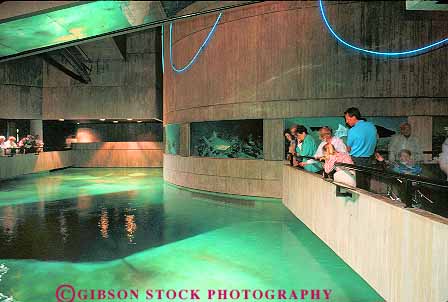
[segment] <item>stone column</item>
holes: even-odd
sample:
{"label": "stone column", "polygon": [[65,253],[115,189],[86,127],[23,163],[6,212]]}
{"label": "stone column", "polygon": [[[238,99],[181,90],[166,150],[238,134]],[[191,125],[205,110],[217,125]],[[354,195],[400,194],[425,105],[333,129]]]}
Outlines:
{"label": "stone column", "polygon": [[180,143],[179,151],[179,155],[187,157],[190,156],[190,123],[184,123],[186,124],[181,124],[180,131],[180,140],[179,145]]}
{"label": "stone column", "polygon": [[263,150],[264,160],[274,161],[280,161],[284,159],[284,146],[285,146],[283,134],[284,123],[283,119],[264,119],[263,122]]}
{"label": "stone column", "polygon": [[8,119],[7,124],[7,131],[6,140],[9,136],[13,136],[15,137],[17,136],[16,127],[16,123],[13,121],[9,121]]}
{"label": "stone column", "polygon": [[35,136],[37,135],[41,138],[39,139],[43,139],[43,124],[42,120],[30,120],[30,133],[28,133]]}

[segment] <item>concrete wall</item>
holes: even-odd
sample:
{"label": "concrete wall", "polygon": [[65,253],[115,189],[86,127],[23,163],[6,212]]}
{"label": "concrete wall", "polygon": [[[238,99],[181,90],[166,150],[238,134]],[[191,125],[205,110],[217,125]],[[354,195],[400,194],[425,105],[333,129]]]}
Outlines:
{"label": "concrete wall", "polygon": [[362,190],[349,190],[355,194],[353,198],[335,197],[336,186],[322,179],[317,175],[283,166],[283,203],[287,207],[353,269],[360,275],[387,301],[419,302],[424,301],[448,301],[448,240],[448,219],[417,209],[404,209],[401,204],[374,196]]}
{"label": "concrete wall", "polygon": [[87,143],[88,142],[112,142],[135,141],[156,141],[161,142],[163,139],[163,131],[161,123],[134,123],[102,124],[92,124],[94,123],[78,125],[76,131],[76,136],[77,142]]}
{"label": "concrete wall", "polygon": [[92,82],[88,84],[83,84],[69,77],[51,65],[45,63],[44,70],[43,109],[43,119],[96,119],[100,118],[115,119],[122,119],[129,118],[140,119],[161,118],[162,112],[160,86],[161,77],[158,77],[158,71],[160,46],[157,41],[160,35],[156,29],[153,29],[128,35],[126,42],[126,57],[123,59],[112,39],[93,42],[81,46],[93,61],[91,77]]}
{"label": "concrete wall", "polygon": [[92,82],[88,84],[83,84],[75,80],[37,56],[0,63],[0,119],[33,119],[56,120],[61,118],[68,119],[124,119],[128,118],[141,119],[162,118],[162,112],[160,49],[160,35],[157,28],[127,35],[126,44],[126,55],[124,59],[114,41],[110,38],[80,45],[92,60]]}
{"label": "concrete wall", "polygon": [[162,167],[163,163],[163,144],[156,142],[102,142],[97,143],[80,143],[72,144],[73,160],[73,166],[76,167]]}
{"label": "concrete wall", "polygon": [[164,180],[181,186],[215,192],[254,196],[280,198],[282,189],[281,170],[284,153],[283,149],[284,145],[282,133],[283,129],[283,120],[279,119],[263,120],[263,160],[249,159],[190,157],[190,123],[181,124],[179,143],[180,146],[179,155],[174,155],[164,154],[163,164],[164,168]]}
{"label": "concrete wall", "polygon": [[[164,124],[180,123],[187,129],[190,122],[264,118],[264,160],[281,160],[283,156],[282,119],[290,117],[342,116],[345,109],[354,106],[359,107],[365,116],[409,116],[423,150],[431,150],[432,128],[427,126],[432,123],[432,115],[448,115],[448,88],[444,79],[448,78],[448,54],[445,47],[426,54],[399,60],[366,56],[338,44],[329,34],[321,18],[317,1],[269,1],[225,11],[213,37],[205,50],[189,71],[179,74],[172,71],[169,59],[169,38],[165,39],[165,65],[164,88]],[[405,3],[401,1],[325,1],[328,17],[335,30],[348,41],[371,49],[386,50],[405,50],[419,47],[445,37],[448,20],[436,13],[405,11]],[[203,16],[176,22],[173,31],[173,61],[178,68],[184,66],[192,57],[208,33],[216,18],[216,14]],[[165,156],[165,164],[175,169],[184,165],[179,161],[191,161],[186,157],[173,158]],[[235,169],[246,175],[250,174],[244,166],[231,162]],[[186,180],[184,184],[194,184],[205,181],[206,176],[201,175],[201,180]],[[182,141],[189,142],[181,135],[181,150],[185,150],[189,145],[182,147]],[[169,37],[169,27],[165,26],[165,37]],[[173,177],[169,174],[166,179],[173,182]],[[178,178],[185,171],[177,170]],[[208,182],[216,181],[214,177],[209,177]],[[188,152],[180,152],[184,156],[188,156]]]}
{"label": "concrete wall", "polygon": [[43,152],[38,155],[32,154],[20,154],[12,157],[0,156],[0,180],[12,178],[28,174],[69,167],[162,167],[163,161],[163,144],[159,142],[118,142],[108,143],[101,142],[97,143],[73,144],[73,149],[66,151]]}
{"label": "concrete wall", "polygon": [[281,198],[282,194],[281,162],[275,161],[235,159],[205,158],[195,157],[186,157],[164,154],[163,169],[164,180],[180,186],[208,191],[232,194],[253,196]]}
{"label": "concrete wall", "polygon": [[[400,60],[365,56],[341,46],[330,35],[322,21],[316,1],[271,1],[229,11],[225,11],[210,44],[190,70],[181,74],[174,73],[169,66],[169,56],[165,54],[164,86],[171,89],[164,89],[164,122],[175,123],[212,120],[256,118],[275,118],[301,116],[340,116],[348,106],[359,106],[365,116],[448,115],[448,87],[444,81],[448,76],[448,55],[445,47],[423,55]],[[448,20],[422,14],[405,12],[403,1],[327,2],[326,6],[329,19],[338,33],[352,43],[379,50],[402,50],[416,48],[445,37]],[[203,41],[215,19],[216,14],[176,22],[173,32],[173,60],[177,66],[185,65]],[[168,39],[165,39],[165,49],[169,49]],[[170,34],[166,26],[165,37]]]}
{"label": "concrete wall", "polygon": [[43,82],[42,71],[43,62],[41,58],[37,57],[30,57],[22,60],[0,63],[0,119],[40,119],[42,115],[42,86]]}
{"label": "concrete wall", "polygon": [[8,179],[27,174],[34,173],[56,169],[64,168],[72,166],[72,151],[55,151],[53,152],[43,152],[38,155],[32,154],[22,154],[11,157],[0,157],[0,179]]}

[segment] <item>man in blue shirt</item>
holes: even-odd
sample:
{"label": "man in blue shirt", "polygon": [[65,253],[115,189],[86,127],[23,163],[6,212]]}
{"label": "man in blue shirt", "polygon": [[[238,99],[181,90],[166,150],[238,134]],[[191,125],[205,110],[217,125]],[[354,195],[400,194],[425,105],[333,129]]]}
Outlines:
{"label": "man in blue shirt", "polygon": [[[350,107],[344,113],[346,123],[351,127],[348,133],[347,148],[355,165],[364,166],[370,166],[370,159],[374,153],[377,142],[377,131],[375,125],[370,122],[368,122],[361,118],[361,114],[358,108]],[[357,173],[357,187],[368,190],[370,179],[365,173]]]}

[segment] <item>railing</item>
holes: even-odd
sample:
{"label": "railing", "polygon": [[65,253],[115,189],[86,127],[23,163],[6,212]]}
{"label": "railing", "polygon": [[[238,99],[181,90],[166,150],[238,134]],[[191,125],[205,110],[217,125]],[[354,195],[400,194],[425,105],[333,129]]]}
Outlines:
{"label": "railing", "polygon": [[[399,173],[385,169],[341,163],[336,163],[335,166],[340,168],[352,170],[360,173],[367,174],[384,182],[386,186],[386,191],[385,195],[390,199],[404,203],[406,207],[420,208],[437,214],[443,216],[448,217],[448,181],[434,179],[422,176],[412,175]],[[347,196],[351,194],[341,192],[341,187],[337,186],[337,196]],[[330,179],[330,176],[323,172],[322,173],[323,178]],[[315,159],[314,157],[304,156],[299,156],[304,159]],[[378,194],[370,188],[369,191]]]}
{"label": "railing", "polygon": [[[448,212],[448,205],[446,196],[448,196],[448,182],[415,175],[403,174],[387,170],[378,169],[378,168],[355,165],[339,163],[335,163],[337,167],[353,170],[360,173],[369,174],[373,176],[382,177],[387,185],[387,192],[386,194],[390,199],[402,202],[408,207],[422,208],[443,216],[447,216]],[[444,209],[443,211],[438,210],[434,210],[435,208]],[[438,208],[433,206],[437,204]]]}
{"label": "railing", "polygon": [[42,147],[36,148],[33,149],[33,151],[29,150],[26,147],[25,149],[23,148],[17,147],[19,148],[4,148],[0,149],[0,156],[3,156],[12,157],[16,155],[27,154],[33,154],[37,155],[42,152]]}

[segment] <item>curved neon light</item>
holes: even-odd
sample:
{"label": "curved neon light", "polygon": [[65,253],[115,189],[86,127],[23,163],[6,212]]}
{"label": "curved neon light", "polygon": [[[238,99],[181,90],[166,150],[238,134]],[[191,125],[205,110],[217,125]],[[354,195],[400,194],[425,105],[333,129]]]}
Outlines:
{"label": "curved neon light", "polygon": [[390,57],[407,56],[424,52],[428,51],[447,42],[448,42],[448,37],[420,48],[405,51],[397,52],[387,52],[375,51],[367,49],[362,48],[351,44],[342,39],[333,29],[330,24],[326,16],[325,9],[324,5],[322,0],[318,0],[319,2],[320,12],[323,20],[326,26],[334,38],[339,42],[343,44],[348,47],[358,51],[372,55],[386,56]]}
{"label": "curved neon light", "polygon": [[220,13],[217,18],[213,26],[208,34],[206,38],[201,45],[196,53],[187,65],[179,69],[174,65],[172,57],[173,57],[172,52],[172,23],[170,23],[169,41],[169,45],[170,63],[172,68],[174,72],[181,73],[187,71],[194,63],[197,59],[199,55],[207,46],[212,36],[213,36],[217,26],[222,16],[222,13]]}

